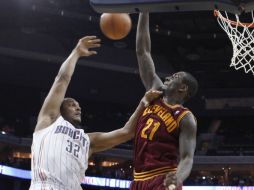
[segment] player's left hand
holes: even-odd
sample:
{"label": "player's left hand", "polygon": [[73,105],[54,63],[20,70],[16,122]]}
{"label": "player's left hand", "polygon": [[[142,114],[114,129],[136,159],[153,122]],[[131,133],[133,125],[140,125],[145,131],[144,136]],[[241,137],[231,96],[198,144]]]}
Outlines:
{"label": "player's left hand", "polygon": [[79,56],[87,56],[85,57],[97,54],[97,52],[93,50],[89,50],[92,49],[97,48],[101,46],[100,41],[101,43],[101,40],[95,36],[86,36],[82,38],[81,38],[78,43],[75,49],[76,49],[79,54]]}
{"label": "player's left hand", "polygon": [[165,176],[164,182],[165,190],[177,190],[177,181],[176,172],[174,171],[175,172],[171,172],[167,173],[166,178]]}
{"label": "player's left hand", "polygon": [[154,90],[150,90],[146,92],[142,100],[146,108],[150,103],[151,102],[157,98],[162,95],[163,92],[162,91]]}

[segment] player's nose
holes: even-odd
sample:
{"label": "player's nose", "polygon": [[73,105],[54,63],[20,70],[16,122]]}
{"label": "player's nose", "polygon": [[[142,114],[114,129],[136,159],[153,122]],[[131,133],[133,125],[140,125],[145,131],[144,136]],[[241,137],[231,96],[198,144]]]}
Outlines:
{"label": "player's nose", "polygon": [[81,109],[78,105],[76,108],[76,111],[80,111],[81,113]]}

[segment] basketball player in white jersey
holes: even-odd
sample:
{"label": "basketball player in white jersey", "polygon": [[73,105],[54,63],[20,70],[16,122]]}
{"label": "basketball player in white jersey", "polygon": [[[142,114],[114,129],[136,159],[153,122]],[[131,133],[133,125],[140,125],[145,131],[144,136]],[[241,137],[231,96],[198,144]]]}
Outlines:
{"label": "basketball player in white jersey", "polygon": [[72,76],[77,62],[80,57],[87,57],[97,54],[96,50],[91,52],[90,48],[95,48],[100,47],[100,40],[94,36],[86,36],[80,40],[70,55],[62,65],[48,94],[43,104],[39,114],[36,127],[33,135],[32,154],[32,178],[30,190],[78,190],[82,189],[80,184],[84,177],[88,164],[88,159],[91,154],[111,148],[116,145],[124,142],[130,139],[134,136],[136,123],[140,114],[149,103],[154,99],[158,97],[161,93],[157,91],[150,91],[146,93],[133,114],[123,128],[107,133],[91,133],[87,134],[80,128],[81,118],[81,109],[78,102],[71,98],[64,98],[66,93],[67,88]]}

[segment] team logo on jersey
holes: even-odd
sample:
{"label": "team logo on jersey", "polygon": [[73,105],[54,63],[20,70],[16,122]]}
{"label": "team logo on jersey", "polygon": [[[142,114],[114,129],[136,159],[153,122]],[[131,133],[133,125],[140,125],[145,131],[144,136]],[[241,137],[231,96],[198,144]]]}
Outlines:
{"label": "team logo on jersey", "polygon": [[156,104],[151,106],[150,106],[145,109],[142,116],[144,117],[145,116],[149,114],[154,114],[156,115],[165,123],[166,127],[171,128],[169,129],[174,128],[178,125],[177,124],[174,118],[171,114],[165,107],[164,107]]}
{"label": "team logo on jersey", "polygon": [[67,135],[73,139],[76,140],[80,140],[83,146],[87,145],[86,144],[86,140],[87,141],[85,137],[82,134],[80,130],[74,130],[66,126],[60,125],[58,126],[57,127],[54,133],[56,134],[61,133]]}
{"label": "team logo on jersey", "polygon": [[175,113],[175,115],[178,115],[180,112],[178,109]]}

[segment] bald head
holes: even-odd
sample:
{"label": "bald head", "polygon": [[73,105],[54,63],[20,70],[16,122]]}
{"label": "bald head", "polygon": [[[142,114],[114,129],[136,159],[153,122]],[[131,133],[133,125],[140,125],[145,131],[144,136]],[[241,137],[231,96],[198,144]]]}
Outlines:
{"label": "bald head", "polygon": [[187,100],[195,96],[198,90],[198,83],[194,76],[187,72],[184,72],[183,79],[183,81],[182,82],[188,86],[188,92],[186,97],[185,100]]}

